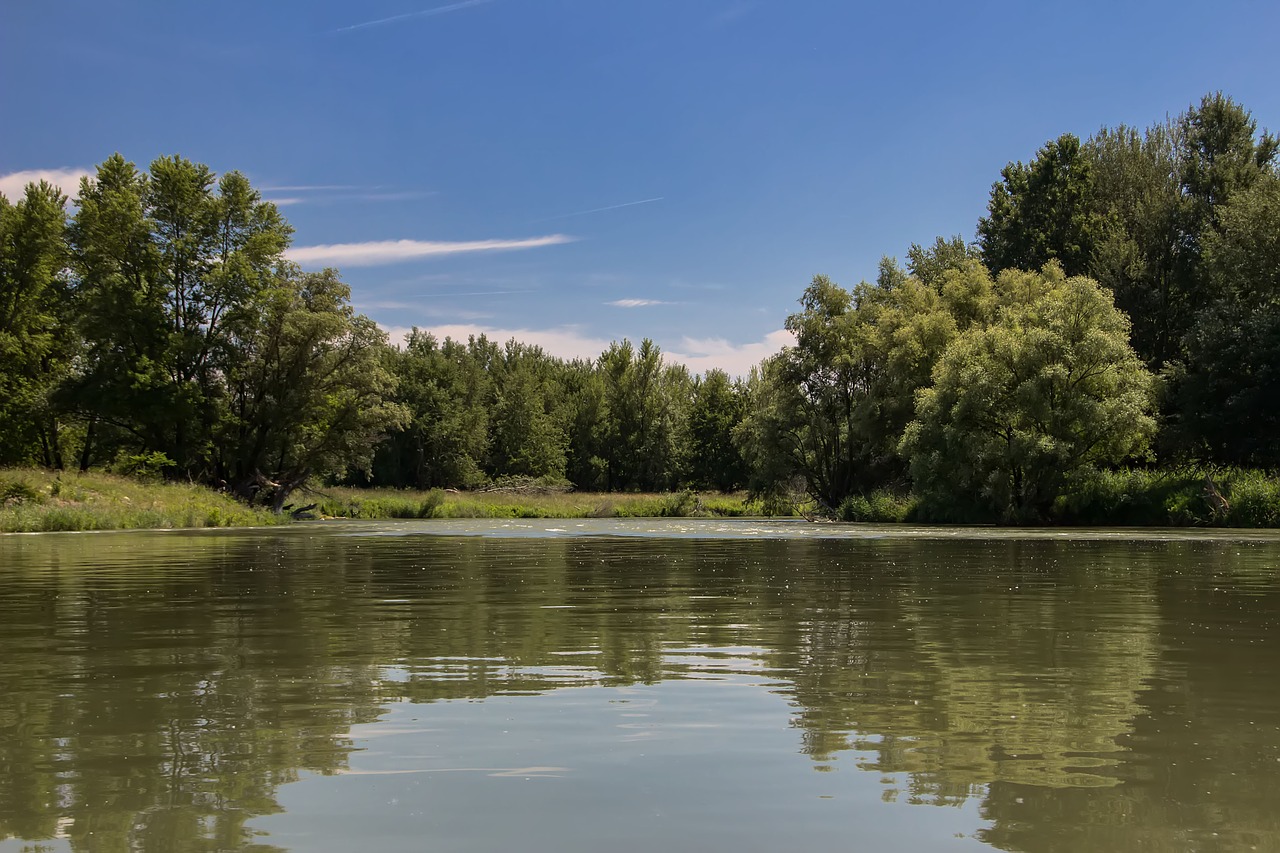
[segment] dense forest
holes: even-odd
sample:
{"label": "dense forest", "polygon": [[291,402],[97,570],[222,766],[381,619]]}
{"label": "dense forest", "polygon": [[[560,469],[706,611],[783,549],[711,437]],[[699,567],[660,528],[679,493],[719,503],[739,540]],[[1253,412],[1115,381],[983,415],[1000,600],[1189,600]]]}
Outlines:
{"label": "dense forest", "polygon": [[103,162],[72,202],[50,184],[33,184],[19,200],[0,199],[0,464],[143,472],[206,483],[278,509],[308,480],[416,488],[470,488],[520,477],[585,490],[746,489],[774,501],[803,493],[832,513],[878,494],[914,494],[921,518],[1047,520],[1098,474],[1124,465],[1150,469],[1192,464],[1274,470],[1280,462],[1280,163],[1277,142],[1243,106],[1220,93],[1149,129],[1103,128],[1085,141],[1066,133],[1001,171],[972,244],[957,236],[910,246],[904,265],[886,257],[875,280],[847,289],[817,275],[786,322],[796,342],[739,379],[715,370],[699,377],[665,360],[655,343],[616,342],[595,360],[564,360],[517,341],[442,340],[416,330],[400,348],[350,305],[350,290],[336,271],[306,272],[284,260],[292,228],[245,178],[175,157],[160,157],[144,172],[118,154]]}

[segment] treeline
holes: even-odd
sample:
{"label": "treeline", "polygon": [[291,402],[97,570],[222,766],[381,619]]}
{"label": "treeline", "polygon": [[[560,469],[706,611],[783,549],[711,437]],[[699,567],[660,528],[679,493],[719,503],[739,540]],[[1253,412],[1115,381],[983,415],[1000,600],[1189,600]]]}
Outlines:
{"label": "treeline", "polygon": [[[1099,492],[1098,478],[1118,464],[1276,467],[1280,460],[1280,185],[1276,137],[1262,131],[1247,110],[1219,92],[1172,120],[1145,129],[1104,128],[1084,142],[1069,133],[1045,145],[1030,163],[1011,162],[994,185],[973,246],[956,237],[910,248],[905,269],[886,259],[875,282],[847,291],[816,277],[787,323],[798,343],[764,363],[742,433],[759,487],[798,474],[814,497],[833,508],[879,493],[915,493],[917,517],[954,520],[1063,518],[1073,495]],[[1204,494],[1216,518],[1228,511],[1227,502],[1209,477]]]}
{"label": "treeline", "polygon": [[1273,470],[1280,461],[1280,182],[1276,142],[1239,103],[1214,93],[1178,117],[1145,129],[1105,128],[1085,141],[1067,133],[1000,173],[973,245],[958,237],[910,247],[904,266],[886,258],[875,281],[847,290],[818,275],[787,322],[797,341],[738,381],[717,370],[700,377],[667,362],[652,341],[615,343],[597,359],[567,361],[518,342],[437,340],[416,330],[400,348],[350,307],[350,291],[335,271],[305,273],[283,259],[292,229],[243,177],[166,156],[142,172],[117,154],[83,182],[74,208],[53,186],[33,184],[17,202],[0,201],[0,463],[145,471],[218,485],[250,501],[279,505],[311,477],[369,485],[467,488],[511,478],[530,478],[589,490],[748,489],[767,498],[807,495],[832,512],[878,495],[911,495],[918,518],[1047,520],[1060,516],[1063,498],[1096,488],[1096,477],[1118,465],[1233,465]]}
{"label": "treeline", "polygon": [[151,473],[223,487],[246,500],[281,507],[292,491],[312,478],[394,486],[467,488],[506,478],[528,478],[590,490],[658,491],[684,487],[732,489],[745,484],[745,470],[730,433],[744,414],[745,388],[718,370],[699,377],[666,362],[652,341],[615,343],[596,360],[565,361],[518,342],[436,340],[415,330],[403,348],[392,347],[377,326],[350,307],[350,291],[335,271],[305,272],[284,260],[292,228],[239,172],[216,177],[207,167],[176,157],[161,157],[144,172],[115,154],[83,181],[73,209],[55,186],[33,183],[15,204],[0,197],[0,465],[39,464],[53,469],[103,467],[126,473]]}

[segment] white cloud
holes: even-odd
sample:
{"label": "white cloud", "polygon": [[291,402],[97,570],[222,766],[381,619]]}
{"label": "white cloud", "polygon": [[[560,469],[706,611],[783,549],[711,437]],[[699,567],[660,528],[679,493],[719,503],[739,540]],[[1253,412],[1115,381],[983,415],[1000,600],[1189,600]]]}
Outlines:
{"label": "white cloud", "polygon": [[615,307],[624,308],[633,308],[671,304],[666,302],[657,300],[630,298],[628,299],[622,299],[613,301],[605,304]]}
{"label": "white cloud", "polygon": [[72,200],[78,195],[81,177],[92,177],[94,172],[80,168],[60,168],[54,169],[26,170],[0,175],[0,192],[10,200],[15,201],[23,196],[27,184],[43,180],[60,188]]}
{"label": "white cloud", "polygon": [[[542,347],[548,354],[567,359],[581,358],[594,359],[609,347],[612,341],[587,335],[577,326],[570,325],[548,329],[511,329],[471,324],[446,324],[420,327],[421,331],[430,333],[440,340],[450,337],[456,340],[466,341],[470,336],[486,335],[492,341],[503,343],[513,338],[523,343]],[[385,327],[393,343],[401,343],[410,330],[403,328]]]}
{"label": "white cloud", "polygon": [[768,333],[760,342],[733,344],[722,338],[700,339],[685,337],[666,355],[672,360],[685,364],[693,373],[703,373],[714,368],[722,369],[732,376],[744,376],[765,358],[778,352],[785,346],[795,345],[795,336],[784,328]]}
{"label": "white cloud", "polygon": [[[684,363],[693,373],[703,373],[717,367],[734,376],[746,376],[752,368],[766,357],[795,342],[794,336],[786,330],[777,330],[766,335],[762,341],[742,344],[733,344],[724,339],[700,339],[684,338],[671,350],[659,342],[668,363]],[[579,326],[566,326],[548,329],[510,329],[471,324],[449,324],[420,328],[441,340],[447,337],[464,341],[471,336],[486,335],[490,340],[503,343],[512,338],[524,343],[540,346],[551,355],[569,359],[577,358],[594,359],[610,347],[612,340],[586,335]],[[410,330],[403,327],[384,327],[394,344],[402,344]]]}
{"label": "white cloud", "polygon": [[304,266],[339,265],[350,266],[369,266],[391,264],[418,259],[468,253],[530,249],[572,242],[574,238],[560,233],[541,237],[513,240],[445,241],[420,241],[414,240],[380,241],[295,247],[286,252],[287,258]]}

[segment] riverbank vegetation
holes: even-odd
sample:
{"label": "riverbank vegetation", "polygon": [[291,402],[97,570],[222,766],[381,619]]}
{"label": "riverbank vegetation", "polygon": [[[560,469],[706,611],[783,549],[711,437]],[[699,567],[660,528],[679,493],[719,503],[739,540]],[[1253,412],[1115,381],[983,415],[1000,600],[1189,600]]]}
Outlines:
{"label": "riverbank vegetation", "polygon": [[166,483],[98,472],[80,473],[25,469],[0,469],[0,532],[26,532],[264,526],[278,523],[281,517],[261,508],[255,508],[198,484]]}
{"label": "riverbank vegetation", "polygon": [[663,493],[575,492],[556,490],[539,491],[498,489],[466,492],[438,489],[424,491],[378,488],[337,487],[324,489],[308,498],[317,503],[317,511],[328,517],[372,519],[439,518],[618,518],[641,517],[733,517],[763,515],[763,508],[744,493],[697,493],[690,490]]}
{"label": "riverbank vegetation", "polygon": [[816,275],[786,323],[796,342],[739,379],[714,370],[700,376],[666,360],[654,342],[615,342],[596,359],[563,360],[519,341],[441,340],[415,329],[399,347],[350,306],[350,291],[336,270],[304,271],[284,260],[291,227],[239,172],[222,175],[176,156],[159,158],[145,172],[114,154],[83,182],[74,205],[48,184],[31,185],[17,201],[0,200],[0,464],[81,470],[146,468],[172,481],[204,483],[253,506],[283,511],[310,485],[344,496],[320,509],[336,516],[591,514],[598,496],[502,499],[476,491],[516,477],[557,484],[574,493],[609,493],[613,514],[716,512],[700,494],[746,490],[761,513],[787,512],[802,503],[847,520],[1277,525],[1275,472],[1280,463],[1280,195],[1277,140],[1229,96],[1213,93],[1179,116],[1145,129],[1104,128],[1085,140],[1066,133],[1000,172],[973,244],[958,236],[910,246],[903,263],[886,257],[875,280],[847,289]]}

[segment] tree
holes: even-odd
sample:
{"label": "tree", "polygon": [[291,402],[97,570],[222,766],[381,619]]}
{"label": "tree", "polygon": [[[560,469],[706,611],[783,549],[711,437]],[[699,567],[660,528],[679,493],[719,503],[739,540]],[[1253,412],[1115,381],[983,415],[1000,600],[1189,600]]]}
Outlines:
{"label": "tree", "polygon": [[65,272],[68,256],[65,239],[65,196],[54,186],[43,182],[28,185],[22,198],[13,204],[0,194],[0,464],[23,463],[37,458],[49,467],[63,467],[57,417],[51,406],[51,394],[68,367],[70,340]]}
{"label": "tree", "polygon": [[1047,264],[1040,274],[1006,271],[996,279],[999,307],[993,323],[973,326],[949,344],[933,371],[933,385],[917,395],[916,418],[908,427],[901,443],[918,490],[937,515],[963,519],[981,513],[1007,519],[1043,519],[1070,479],[1086,470],[1143,454],[1156,428],[1151,413],[1153,379],[1128,344],[1129,322],[1115,307],[1111,294],[1087,277],[1066,277],[1058,264]]}
{"label": "tree", "polygon": [[84,366],[68,397],[91,421],[104,420],[131,434],[135,452],[164,452],[175,464],[174,472],[203,478],[212,475],[212,428],[221,418],[223,368],[232,351],[230,328],[237,312],[262,313],[256,302],[271,288],[291,230],[274,205],[263,200],[242,175],[232,172],[217,180],[208,167],[176,157],[159,157],[146,175],[116,153],[99,167],[95,179],[82,181],[78,210],[70,228],[76,296],[87,350]]}
{"label": "tree", "polygon": [[939,290],[944,274],[949,270],[963,267],[970,261],[981,260],[981,255],[976,246],[966,243],[960,235],[955,235],[950,238],[937,237],[933,245],[926,247],[913,243],[907,253],[907,271],[912,276],[929,286]]}
{"label": "tree", "polygon": [[1195,274],[1193,255],[1185,233],[1190,209],[1181,186],[1178,141],[1181,132],[1176,125],[1158,124],[1142,132],[1124,126],[1101,130],[1085,145],[1094,180],[1093,196],[1099,223],[1088,273],[1115,294],[1116,304],[1132,318],[1132,345],[1152,370],[1158,369],[1182,356],[1183,340],[1199,308],[1201,286]]}
{"label": "tree", "polygon": [[394,399],[407,410],[409,417],[379,449],[373,479],[378,484],[421,488],[474,486],[484,479],[482,465],[490,449],[489,419],[490,377],[474,355],[478,351],[487,351],[488,342],[473,339],[471,346],[447,338],[442,344],[431,335],[415,329],[410,333],[405,349],[391,358],[398,383]]}
{"label": "tree", "polygon": [[747,475],[742,455],[734,440],[734,431],[745,416],[745,390],[734,384],[723,370],[712,369],[704,376],[694,380],[693,395],[688,417],[686,474],[689,484],[697,488],[714,488],[727,492],[745,484]]}
{"label": "tree", "polygon": [[637,350],[629,340],[613,343],[597,360],[603,384],[603,456],[609,490],[659,490],[675,487],[677,476],[676,438],[683,424],[683,401],[687,400],[691,379],[685,367],[665,365],[659,346],[645,338]]}
{"label": "tree", "polygon": [[388,429],[401,424],[408,414],[391,400],[395,379],[385,365],[386,336],[370,319],[354,313],[349,304],[350,291],[333,270],[307,274],[287,266],[257,303],[258,312],[239,311],[229,325],[235,347],[227,368],[227,418],[216,424],[217,467],[226,475],[233,492],[247,498],[268,494],[273,509],[279,513],[291,493],[315,475],[338,475],[351,468],[368,469],[374,445]]}
{"label": "tree", "polygon": [[1280,464],[1280,179],[1268,175],[1237,195],[1219,211],[1219,226],[1205,237],[1204,260],[1212,301],[1201,313],[1186,342],[1187,360],[1171,372],[1176,407],[1171,430],[1174,445],[1189,455],[1221,463],[1274,467]]}
{"label": "tree", "polygon": [[540,349],[511,340],[505,346],[500,361],[501,369],[494,384],[491,424],[490,469],[491,476],[512,476],[564,478],[566,470],[566,449],[568,437],[559,417],[560,389],[555,377],[557,364]]}
{"label": "tree", "polygon": [[796,343],[765,362],[752,388],[750,410],[739,432],[740,442],[753,469],[753,491],[770,491],[784,486],[793,476],[802,478],[811,497],[832,510],[851,494],[864,492],[902,480],[906,468],[897,450],[902,431],[913,415],[913,394],[928,381],[933,363],[958,328],[944,296],[885,260],[876,285],[863,283],[851,294],[821,275],[815,277],[800,299],[802,310],[790,316],[785,327],[796,335]]}
{"label": "tree", "polygon": [[1191,238],[1197,238],[1209,227],[1217,227],[1219,220],[1218,211],[1239,193],[1246,190],[1265,174],[1274,170],[1280,145],[1280,140],[1265,131],[1256,138],[1257,126],[1249,111],[1221,92],[1203,96],[1199,106],[1189,110],[1179,118],[1180,133],[1178,137],[1182,186],[1192,206]]}
{"label": "tree", "polygon": [[1001,172],[1001,180],[992,186],[987,216],[979,220],[978,231],[982,260],[992,272],[1008,269],[1036,270],[1051,260],[1057,260],[1071,276],[1087,272],[1095,238],[1095,224],[1091,215],[1092,166],[1082,150],[1080,140],[1072,134],[1064,134],[1057,139],[1046,143],[1030,164],[1010,163]]}

